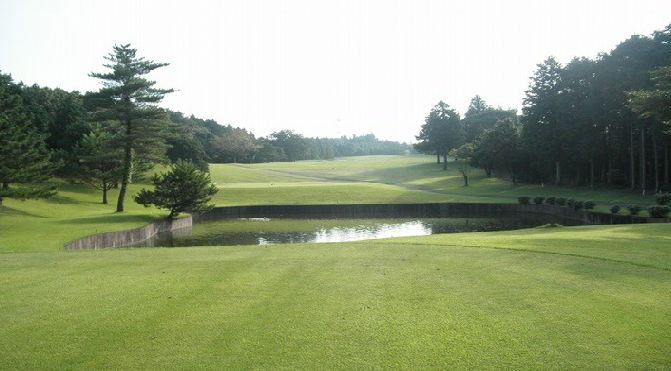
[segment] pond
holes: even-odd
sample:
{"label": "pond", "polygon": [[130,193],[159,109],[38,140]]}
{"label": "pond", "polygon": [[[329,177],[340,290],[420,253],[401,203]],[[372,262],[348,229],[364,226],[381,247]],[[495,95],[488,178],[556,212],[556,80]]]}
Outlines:
{"label": "pond", "polygon": [[134,245],[138,247],[216,246],[263,245],[301,243],[318,243],[341,242],[397,237],[418,236],[447,233],[511,230],[535,227],[543,224],[557,222],[535,216],[504,218],[362,218],[289,218],[285,217],[271,218],[235,218],[204,221],[193,225],[193,235],[181,235],[177,232],[160,234],[151,239]]}

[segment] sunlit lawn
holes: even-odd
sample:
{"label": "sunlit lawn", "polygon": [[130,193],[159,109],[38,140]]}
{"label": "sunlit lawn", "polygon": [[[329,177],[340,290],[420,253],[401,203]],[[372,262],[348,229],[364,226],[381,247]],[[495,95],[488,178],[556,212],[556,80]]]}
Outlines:
{"label": "sunlit lawn", "polygon": [[[140,249],[64,252],[63,244],[86,235],[138,227],[168,213],[134,204],[131,196],[146,183],[133,185],[123,214],[114,213],[116,192],[110,193],[110,205],[101,206],[99,191],[63,183],[58,197],[44,201],[5,200],[0,215],[0,370],[527,370],[671,370],[671,229],[668,224],[547,228],[491,233],[470,233],[335,244]],[[380,156],[376,157],[259,165],[212,165],[212,178],[221,189],[214,201],[219,205],[352,203],[515,202],[518,195],[566,196],[607,203],[654,203],[651,196],[645,198],[625,192],[543,187],[539,185],[514,186],[507,182],[473,174],[468,188],[453,168],[444,173],[431,156]],[[408,184],[444,192],[434,193],[408,188]]]}
{"label": "sunlit lawn", "polygon": [[666,225],[638,225],[525,230],[514,232],[460,234],[336,244],[259,247],[144,249],[58,253],[20,253],[0,255],[0,369],[5,370],[316,370],[434,370],[439,369],[462,370],[663,370],[671,367],[671,270],[671,238]]}
{"label": "sunlit lawn", "polygon": [[[585,201],[590,200],[598,203],[627,205],[633,203],[645,205],[654,203],[652,196],[643,196],[623,190],[614,190],[560,187],[543,184],[520,184],[515,186],[510,182],[493,177],[488,179],[482,169],[471,169],[469,177],[469,186],[465,188],[463,178],[454,163],[448,161],[448,171],[442,171],[442,165],[436,164],[435,156],[372,156],[344,158],[327,161],[305,161],[290,163],[212,165],[213,180],[230,188],[230,198],[236,197],[246,203],[250,197],[246,195],[237,196],[238,187],[247,188],[249,183],[261,184],[261,189],[276,187],[283,183],[314,182],[316,178],[321,186],[330,187],[323,182],[327,180],[338,183],[336,189],[345,189],[344,194],[357,194],[346,187],[367,185],[373,187],[371,193],[378,194],[388,191],[399,185],[415,185],[442,192],[438,198],[444,202],[515,202],[518,196],[549,196],[573,198]],[[261,193],[250,190],[254,200],[265,197]],[[342,203],[346,203],[347,196],[337,195]],[[428,196],[425,202],[433,202],[436,197]],[[392,186],[392,188],[376,188],[381,184]],[[282,197],[272,197],[277,203],[281,203]],[[328,196],[328,187],[324,193]],[[404,202],[401,196],[399,203]],[[394,200],[398,197],[390,195]]]}

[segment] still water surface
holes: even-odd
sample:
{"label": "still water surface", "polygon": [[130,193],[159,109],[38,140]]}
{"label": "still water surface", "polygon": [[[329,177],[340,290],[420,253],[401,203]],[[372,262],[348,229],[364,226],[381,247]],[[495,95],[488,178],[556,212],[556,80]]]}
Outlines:
{"label": "still water surface", "polygon": [[489,218],[403,218],[381,219],[338,219],[254,218],[244,218],[242,219],[227,219],[210,221],[194,224],[192,236],[181,236],[169,233],[163,234],[134,246],[154,247],[201,246],[268,245],[277,244],[346,242],[363,240],[448,233],[510,230],[534,227],[548,222],[532,218],[509,218],[505,219]]}

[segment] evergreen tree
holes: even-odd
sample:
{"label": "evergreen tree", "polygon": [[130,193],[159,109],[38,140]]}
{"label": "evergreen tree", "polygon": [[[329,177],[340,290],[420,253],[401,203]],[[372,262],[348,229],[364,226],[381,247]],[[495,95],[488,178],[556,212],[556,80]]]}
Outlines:
{"label": "evergreen tree", "polygon": [[421,128],[420,134],[415,138],[420,142],[415,145],[416,150],[424,152],[435,151],[439,163],[440,156],[443,156],[444,163],[443,170],[447,170],[447,156],[450,150],[457,148],[463,143],[464,137],[464,131],[459,114],[446,103],[441,101],[433,107],[425,120],[425,124]]}
{"label": "evergreen tree", "polygon": [[26,107],[21,86],[13,83],[11,76],[0,73],[0,206],[3,197],[20,198],[38,198],[52,196],[55,192],[55,187],[44,184],[51,176],[56,166],[50,162],[50,154],[46,148],[45,141],[45,136],[35,125],[33,116]]}
{"label": "evergreen tree", "polygon": [[157,161],[163,158],[166,152],[165,133],[168,123],[168,117],[164,110],[156,106],[166,94],[173,92],[172,89],[154,89],[155,81],[146,80],[143,76],[158,68],[165,66],[169,63],[156,63],[136,56],[136,49],[131,48],[129,44],[119,46],[115,45],[111,54],[104,58],[112,63],[103,65],[113,71],[105,73],[93,73],[89,75],[102,80],[103,88],[94,96],[98,108],[94,115],[95,120],[112,123],[110,129],[115,135],[119,142],[119,146],[123,151],[122,165],[123,173],[116,211],[124,212],[124,202],[128,186],[132,180],[134,161]]}
{"label": "evergreen tree", "polygon": [[523,101],[523,114],[522,121],[524,125],[523,137],[529,147],[535,155],[535,163],[531,165],[541,172],[545,177],[550,177],[552,165],[555,167],[554,184],[561,184],[561,163],[564,158],[557,115],[558,111],[558,99],[560,95],[562,66],[552,57],[548,57],[542,64],[537,65],[538,68],[531,80],[530,86]]}
{"label": "evergreen tree", "polygon": [[172,218],[185,211],[200,212],[205,212],[211,209],[214,205],[208,204],[212,196],[218,192],[217,187],[211,182],[209,173],[201,171],[193,164],[189,162],[181,160],[174,164],[169,172],[153,176],[152,181],[155,187],[153,191],[142,189],[135,198],[136,202],[143,205],[148,206],[152,204],[161,209],[168,209],[170,212],[168,218]]}
{"label": "evergreen tree", "polygon": [[121,149],[113,147],[114,137],[108,132],[96,129],[89,134],[85,134],[81,141],[77,144],[73,150],[76,158],[76,164],[70,172],[71,178],[89,185],[103,192],[102,199],[102,204],[108,204],[108,192],[113,186],[119,182],[123,175],[121,164]]}

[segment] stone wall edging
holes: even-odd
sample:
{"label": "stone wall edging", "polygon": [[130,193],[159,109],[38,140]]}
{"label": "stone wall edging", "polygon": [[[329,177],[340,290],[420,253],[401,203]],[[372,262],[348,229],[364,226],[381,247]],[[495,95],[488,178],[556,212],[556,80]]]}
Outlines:
{"label": "stone wall edging", "polygon": [[205,214],[193,214],[194,221],[222,218],[251,217],[258,217],[300,214],[304,215],[317,214],[351,214],[355,215],[376,214],[422,213],[438,215],[452,215],[456,217],[477,217],[500,216],[520,212],[551,215],[583,224],[633,224],[655,222],[663,222],[668,220],[660,220],[643,217],[617,214],[609,214],[583,210],[576,210],[566,207],[553,205],[482,203],[433,203],[429,204],[336,204],[314,205],[263,205],[241,206],[217,207]]}
{"label": "stone wall edging", "polygon": [[168,232],[180,229],[192,227],[192,218],[190,215],[185,217],[174,219],[168,219],[158,220],[142,227],[131,230],[105,233],[86,237],[71,242],[64,246],[66,250],[95,250],[118,247],[123,247],[149,239],[158,233]]}
{"label": "stone wall edging", "polygon": [[262,217],[294,214],[311,215],[321,214],[358,215],[373,214],[424,213],[440,215],[452,215],[456,217],[483,217],[504,216],[510,213],[526,213],[551,215],[582,224],[633,224],[657,222],[669,222],[669,219],[655,219],[638,216],[600,213],[553,205],[478,203],[434,203],[430,204],[338,204],[316,205],[262,205],[217,207],[204,214],[194,214],[182,218],[158,220],[145,226],[128,231],[110,232],[78,239],[64,246],[67,250],[100,249],[128,246],[148,239],[159,233],[168,232],[185,228],[192,228],[192,223],[204,220],[221,218]]}

